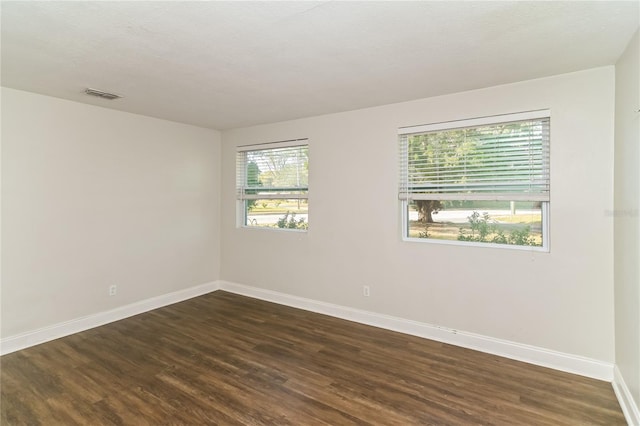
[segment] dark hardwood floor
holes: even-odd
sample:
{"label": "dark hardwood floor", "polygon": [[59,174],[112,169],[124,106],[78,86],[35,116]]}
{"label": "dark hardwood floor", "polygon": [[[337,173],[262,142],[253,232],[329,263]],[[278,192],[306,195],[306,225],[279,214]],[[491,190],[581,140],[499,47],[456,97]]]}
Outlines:
{"label": "dark hardwood floor", "polygon": [[478,352],[218,291],[207,295],[1,357],[1,425],[179,425],[347,425],[352,424],[397,425],[433,424],[442,425],[498,424],[503,425],[613,425],[626,424],[610,384]]}

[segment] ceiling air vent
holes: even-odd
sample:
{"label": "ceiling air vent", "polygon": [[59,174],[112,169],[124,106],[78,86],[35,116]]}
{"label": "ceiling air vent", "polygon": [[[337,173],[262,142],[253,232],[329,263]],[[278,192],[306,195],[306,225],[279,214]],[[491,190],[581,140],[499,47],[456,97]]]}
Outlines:
{"label": "ceiling air vent", "polygon": [[102,91],[90,88],[86,88],[84,92],[89,95],[99,97],[110,100],[121,98],[122,96],[115,94]]}

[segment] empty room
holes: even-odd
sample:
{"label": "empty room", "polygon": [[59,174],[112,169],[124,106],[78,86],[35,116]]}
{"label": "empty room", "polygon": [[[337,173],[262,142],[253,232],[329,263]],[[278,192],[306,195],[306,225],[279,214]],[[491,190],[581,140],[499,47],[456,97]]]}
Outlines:
{"label": "empty room", "polygon": [[270,1],[76,1],[1,1],[1,200],[0,425],[640,425],[640,3],[636,1],[418,1],[414,2]]}

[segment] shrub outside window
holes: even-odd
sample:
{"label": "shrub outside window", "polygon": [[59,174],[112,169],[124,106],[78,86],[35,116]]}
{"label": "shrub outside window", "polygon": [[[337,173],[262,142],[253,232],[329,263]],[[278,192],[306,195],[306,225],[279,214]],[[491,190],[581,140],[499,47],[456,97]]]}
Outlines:
{"label": "shrub outside window", "polygon": [[550,167],[549,163],[550,113],[545,110],[403,128],[399,129],[400,161],[400,181],[399,196],[402,208],[404,239],[443,242],[467,245],[496,245],[504,247],[548,251],[548,216],[550,196]]}
{"label": "shrub outside window", "polygon": [[236,197],[238,205],[239,226],[297,230],[308,230],[308,141],[303,139],[290,141],[238,147],[236,159]]}

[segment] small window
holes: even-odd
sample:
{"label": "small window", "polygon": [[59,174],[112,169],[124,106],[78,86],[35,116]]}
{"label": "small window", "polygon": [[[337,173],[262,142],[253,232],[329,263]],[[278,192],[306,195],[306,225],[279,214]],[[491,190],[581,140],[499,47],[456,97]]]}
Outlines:
{"label": "small window", "polygon": [[239,216],[239,225],[247,227],[262,227],[278,229],[307,230],[309,225],[308,210],[308,140],[300,140],[239,147],[237,153],[236,167],[237,197]]}
{"label": "small window", "polygon": [[518,247],[548,251],[548,216],[550,196],[549,148],[550,126],[549,111],[530,112],[404,128],[399,130],[401,172],[399,194],[402,208],[404,239],[434,241],[462,244],[488,244],[514,248]]}

